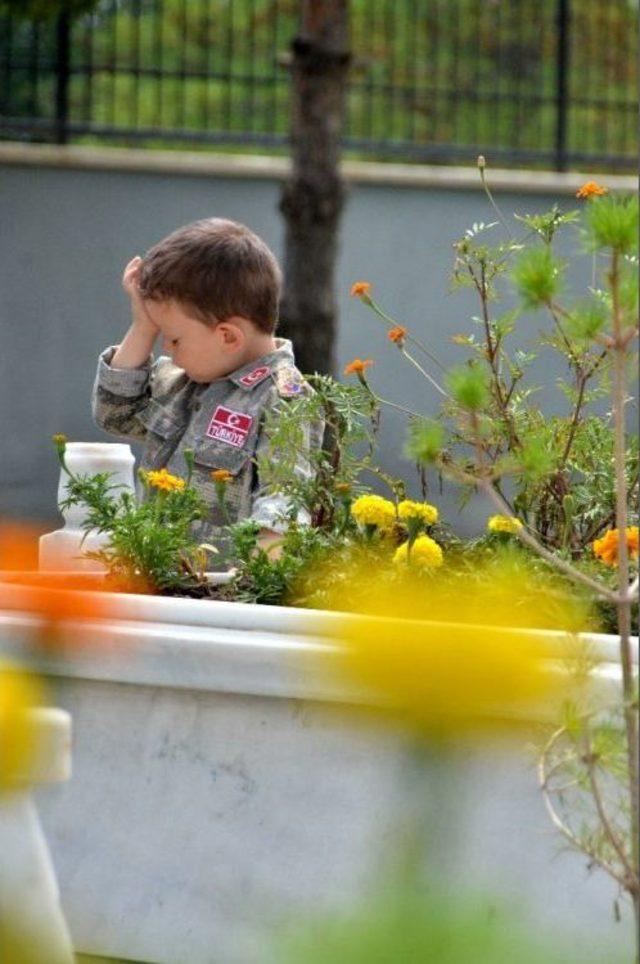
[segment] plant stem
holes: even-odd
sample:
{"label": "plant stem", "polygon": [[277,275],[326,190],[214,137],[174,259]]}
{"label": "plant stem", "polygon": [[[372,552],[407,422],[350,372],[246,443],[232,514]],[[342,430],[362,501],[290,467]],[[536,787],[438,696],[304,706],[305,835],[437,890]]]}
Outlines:
{"label": "plant stem", "polygon": [[[636,880],[640,879],[640,846],[638,838],[640,831],[640,796],[638,784],[638,724],[631,645],[631,602],[628,595],[629,581],[629,561],[626,535],[627,521],[627,498],[625,468],[625,416],[627,343],[623,341],[622,318],[619,296],[619,253],[615,248],[612,253],[609,277],[612,296],[613,332],[613,400],[614,422],[614,452],[616,496],[616,526],[618,530],[618,582],[619,598],[617,603],[624,710],[627,739],[628,772],[631,812],[632,859]],[[636,939],[640,945],[640,895],[636,892],[634,900],[636,919]]]}
{"label": "plant stem", "polygon": [[506,232],[511,242],[513,239],[510,229],[499,208],[493,197],[492,193],[489,188],[485,175],[485,167],[479,165],[480,176],[483,188],[488,199]]}
{"label": "plant stem", "polygon": [[603,831],[617,855],[624,869],[629,881],[629,890],[633,897],[634,881],[634,872],[621,840],[608,819],[599,785],[596,776],[593,754],[588,736],[585,736],[585,750],[584,759],[589,779],[592,794]]}
{"label": "plant stem", "polygon": [[422,367],[404,348],[400,350],[402,354],[406,358],[436,389],[442,395],[447,398],[451,397]]}
{"label": "plant stem", "polygon": [[[573,581],[587,586],[601,598],[617,603],[619,599],[618,594],[575,568],[543,547],[524,527],[516,530],[517,537],[553,566],[563,572]],[[476,476],[458,469],[454,469],[453,476],[467,483],[481,488],[493,502],[502,514],[512,515],[512,511],[506,501],[495,489],[490,479]],[[443,471],[446,475],[450,467],[443,466]]]}
{"label": "plant stem", "polygon": [[[430,360],[439,367],[441,371],[445,372],[446,368],[440,360],[434,355],[414,336],[409,331],[404,338],[417,346]],[[369,305],[379,317],[392,327],[396,327],[397,322],[386,313],[377,303],[374,299],[369,296],[365,303]]]}

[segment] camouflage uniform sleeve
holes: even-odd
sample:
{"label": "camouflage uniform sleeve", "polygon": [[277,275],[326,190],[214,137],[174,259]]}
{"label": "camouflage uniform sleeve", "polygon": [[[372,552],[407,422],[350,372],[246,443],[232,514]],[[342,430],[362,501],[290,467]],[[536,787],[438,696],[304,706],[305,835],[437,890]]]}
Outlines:
{"label": "camouflage uniform sleeve", "polygon": [[[279,533],[285,532],[291,507],[287,498],[281,493],[270,493],[262,490],[258,476],[256,486],[252,494],[251,518],[263,527]],[[293,473],[304,481],[311,478],[314,472],[308,453],[314,448],[321,446],[324,426],[316,423],[304,424],[304,445],[296,452]],[[278,377],[272,405],[281,404],[280,400],[294,397],[301,391],[297,386],[303,383],[297,370],[284,369],[283,377]],[[273,456],[269,446],[269,438],[265,431],[261,429],[255,453],[256,461],[263,457]],[[309,525],[311,520],[307,510],[301,507],[296,514],[297,522],[302,525]],[[305,383],[303,390],[312,391]]]}
{"label": "camouflage uniform sleeve", "polygon": [[99,355],[97,371],[92,394],[92,414],[95,424],[108,433],[120,438],[136,441],[144,439],[146,432],[145,426],[135,416],[147,403],[151,394],[150,384],[154,365],[150,359],[141,366],[134,369],[119,369],[110,367],[110,361],[118,346],[111,346]]}

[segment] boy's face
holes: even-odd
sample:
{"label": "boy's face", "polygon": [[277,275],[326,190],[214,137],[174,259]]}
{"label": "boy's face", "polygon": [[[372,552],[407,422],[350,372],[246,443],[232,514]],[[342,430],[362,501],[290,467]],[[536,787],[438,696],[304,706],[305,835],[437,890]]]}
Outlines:
{"label": "boy's face", "polygon": [[186,314],[184,308],[176,301],[156,301],[146,298],[144,304],[148,316],[160,331],[162,338],[162,351],[170,356],[174,364],[183,369],[191,380],[202,383],[208,383],[227,374],[236,368],[236,357],[233,345],[229,345],[224,336],[224,332],[218,325],[211,327]]}

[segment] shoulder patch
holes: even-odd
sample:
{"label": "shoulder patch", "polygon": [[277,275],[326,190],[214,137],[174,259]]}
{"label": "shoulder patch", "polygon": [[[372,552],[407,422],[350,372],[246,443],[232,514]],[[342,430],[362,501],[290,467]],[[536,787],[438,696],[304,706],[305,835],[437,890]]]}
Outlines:
{"label": "shoulder patch", "polygon": [[310,390],[310,388],[299,371],[293,366],[283,366],[277,370],[274,374],[275,383],[278,394],[281,398],[293,398],[308,394]]}

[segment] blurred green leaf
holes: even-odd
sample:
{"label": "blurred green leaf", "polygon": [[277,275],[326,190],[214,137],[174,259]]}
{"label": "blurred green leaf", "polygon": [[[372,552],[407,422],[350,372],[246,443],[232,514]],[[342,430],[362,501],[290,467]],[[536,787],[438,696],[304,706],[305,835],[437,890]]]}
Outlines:
{"label": "blurred green leaf", "polygon": [[526,308],[537,308],[548,304],[553,301],[561,289],[564,268],[564,264],[556,259],[548,246],[532,248],[523,252],[518,259],[512,271],[511,275],[523,304]]}
{"label": "blurred green leaf", "polygon": [[463,408],[470,411],[479,411],[489,403],[489,373],[483,368],[476,364],[469,365],[452,369],[447,376],[446,383],[449,390],[458,404]]}
{"label": "blurred green leaf", "polygon": [[637,251],[638,241],[638,196],[634,195],[623,197],[609,194],[592,199],[588,202],[585,217],[586,230],[583,236],[587,250],[594,251],[609,248],[621,254],[629,254]]}

